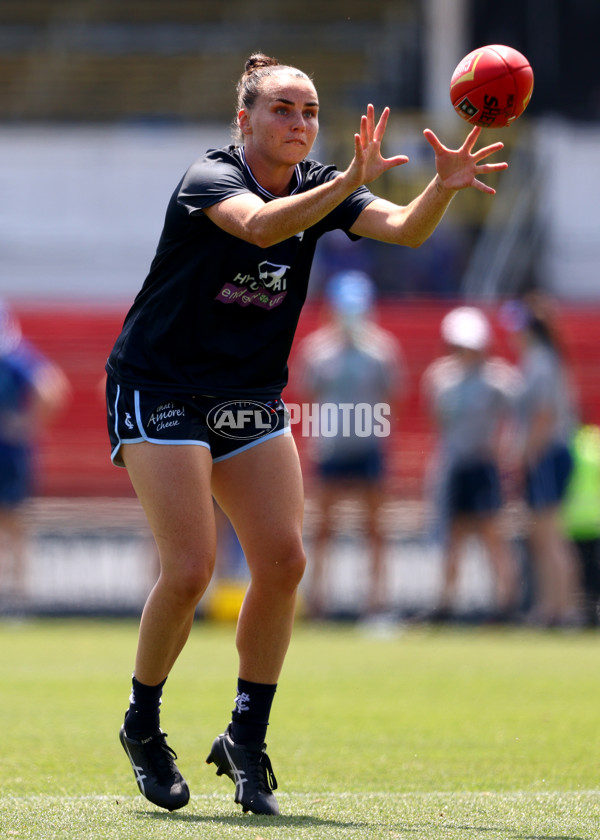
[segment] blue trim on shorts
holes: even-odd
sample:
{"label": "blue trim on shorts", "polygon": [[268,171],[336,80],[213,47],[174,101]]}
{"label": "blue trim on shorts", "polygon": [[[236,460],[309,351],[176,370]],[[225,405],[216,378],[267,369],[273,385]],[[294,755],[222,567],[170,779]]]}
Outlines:
{"label": "blue trim on shorts", "polygon": [[123,441],[127,443],[139,442],[143,441],[158,445],[172,445],[176,446],[183,445],[199,445],[210,449],[210,445],[203,441],[199,441],[195,439],[171,439],[167,440],[158,438],[152,438],[147,435],[143,424],[140,407],[140,390],[134,390],[134,401],[137,424],[142,433],[142,438],[138,441],[131,440]]}
{"label": "blue trim on shorts", "polygon": [[210,449],[209,443],[192,439],[188,440],[166,440],[150,438],[145,432],[141,417],[140,404],[140,394],[139,390],[134,390],[134,402],[137,425],[143,434],[140,437],[124,439],[120,437],[118,426],[119,422],[118,410],[117,407],[120,394],[120,385],[117,385],[117,390],[114,408],[115,416],[114,430],[115,436],[118,440],[118,445],[111,451],[111,461],[117,467],[126,468],[121,457],[120,462],[116,460],[120,450],[123,445],[136,444],[146,442],[158,445],[170,445],[174,446],[183,445],[198,445]]}
{"label": "blue trim on shorts", "polygon": [[287,434],[291,434],[291,429],[289,426],[270,433],[224,455],[213,458],[213,463],[217,463],[231,458],[258,445],[278,436]]}
{"label": "blue trim on shorts", "polygon": [[[108,428],[111,445],[111,460],[116,467],[125,467],[120,451],[122,445],[146,442],[156,445],[171,446],[201,446],[208,449],[214,462],[223,460],[280,434],[291,433],[288,414],[284,404],[280,399],[262,402],[254,400],[224,400],[204,395],[172,395],[162,390],[149,392],[133,388],[121,387],[110,374],[107,378],[107,400]],[[256,420],[259,437],[240,442],[230,435],[223,435],[211,426],[211,416],[220,406],[246,402],[257,404],[268,410],[269,424],[273,431],[261,434],[261,424]],[[149,436],[147,429],[154,425],[161,436]],[[246,423],[250,418],[244,416],[241,422]],[[231,429],[237,428],[234,421]]]}
{"label": "blue trim on shorts", "polygon": [[200,441],[192,440],[177,441],[175,440],[162,440],[146,438],[139,438],[135,439],[128,439],[120,442],[116,450],[111,454],[111,459],[116,467],[124,467],[125,465],[115,461],[114,458],[123,445],[133,445],[147,442],[159,446],[174,446],[189,445],[205,447],[210,450],[210,446],[206,443]]}
{"label": "blue trim on shorts", "polygon": [[[111,452],[111,460],[114,466],[121,468],[126,468],[121,458],[121,462],[117,461],[117,456],[124,442],[120,436],[118,426],[119,419],[118,404],[121,390],[120,385],[117,385],[115,399],[113,408],[114,410],[114,434],[118,442],[116,447]],[[139,443],[143,441],[143,438],[137,438],[126,442]]]}

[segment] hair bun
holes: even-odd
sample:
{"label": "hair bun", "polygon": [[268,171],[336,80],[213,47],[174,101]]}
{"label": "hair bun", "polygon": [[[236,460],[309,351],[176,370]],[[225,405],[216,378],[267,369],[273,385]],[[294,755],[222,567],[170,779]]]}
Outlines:
{"label": "hair bun", "polygon": [[271,66],[275,66],[279,64],[279,61],[262,53],[253,53],[247,60],[245,64],[245,73],[248,75],[260,69]]}

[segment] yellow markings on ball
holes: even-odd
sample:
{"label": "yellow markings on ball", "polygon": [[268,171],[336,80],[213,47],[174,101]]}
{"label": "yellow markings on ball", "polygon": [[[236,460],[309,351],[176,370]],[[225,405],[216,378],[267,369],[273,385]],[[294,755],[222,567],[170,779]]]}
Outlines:
{"label": "yellow markings on ball", "polygon": [[471,56],[469,61],[470,69],[462,70],[462,66],[457,67],[456,71],[462,74],[458,77],[453,79],[451,83],[451,89],[456,85],[462,82],[473,80],[477,64],[483,54],[483,50]]}

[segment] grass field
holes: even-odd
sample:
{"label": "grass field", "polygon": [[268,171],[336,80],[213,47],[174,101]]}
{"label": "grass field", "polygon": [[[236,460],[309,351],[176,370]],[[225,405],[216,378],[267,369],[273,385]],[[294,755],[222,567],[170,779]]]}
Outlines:
{"label": "grass field", "polygon": [[93,838],[97,840],[142,840],[192,838],[196,840],[356,840],[591,840],[600,839],[600,634],[497,630],[412,630],[388,639],[364,636],[355,627],[298,625],[278,692],[269,734],[269,751],[279,782],[280,818],[245,816],[233,801],[233,785],[204,763],[212,738],[225,727],[234,701],[236,664],[232,627],[198,623],[165,691],[162,720],[193,794],[189,807],[170,815],[141,798],[116,735],[126,706],[137,628],[134,622],[55,621],[0,625],[1,674],[0,693],[1,767],[0,830],[1,838]]}

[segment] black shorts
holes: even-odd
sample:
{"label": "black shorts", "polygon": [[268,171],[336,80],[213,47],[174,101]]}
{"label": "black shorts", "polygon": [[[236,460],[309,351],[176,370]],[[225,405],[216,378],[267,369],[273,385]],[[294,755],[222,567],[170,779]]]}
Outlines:
{"label": "black shorts", "polygon": [[450,472],[447,488],[447,508],[450,516],[466,514],[484,515],[494,513],[501,509],[502,505],[501,485],[498,469],[494,463],[486,461],[476,461],[467,464],[456,466]]}
{"label": "black shorts", "polygon": [[323,481],[353,480],[361,482],[377,482],[383,477],[384,469],[382,453],[378,450],[369,450],[369,451],[344,457],[337,455],[320,461],[317,466],[317,473]]}
{"label": "black shorts", "polygon": [[256,400],[252,399],[231,400],[213,396],[172,393],[168,391],[142,391],[119,385],[109,374],[106,386],[108,429],[111,446],[111,459],[116,466],[125,467],[120,450],[122,444],[149,442],[161,445],[199,445],[210,450],[214,462],[224,460],[276,436],[291,433],[289,415],[281,399]]}

